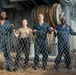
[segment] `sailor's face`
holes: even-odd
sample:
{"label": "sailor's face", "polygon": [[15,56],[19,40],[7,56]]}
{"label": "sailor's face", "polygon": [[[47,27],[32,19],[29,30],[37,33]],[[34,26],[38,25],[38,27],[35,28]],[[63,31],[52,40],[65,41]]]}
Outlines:
{"label": "sailor's face", "polygon": [[4,19],[6,18],[6,13],[5,12],[1,12],[1,18]]}
{"label": "sailor's face", "polygon": [[66,22],[66,18],[62,18],[61,21],[62,24],[65,24]]}
{"label": "sailor's face", "polygon": [[27,26],[28,22],[27,24],[27,20],[23,20],[22,23],[23,28],[24,27]]}
{"label": "sailor's face", "polygon": [[43,14],[39,14],[38,18],[39,20],[43,20],[44,18]]}

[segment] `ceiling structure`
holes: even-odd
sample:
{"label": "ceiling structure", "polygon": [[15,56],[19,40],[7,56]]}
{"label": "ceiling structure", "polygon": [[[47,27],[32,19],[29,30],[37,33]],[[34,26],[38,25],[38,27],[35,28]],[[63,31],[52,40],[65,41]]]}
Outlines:
{"label": "ceiling structure", "polygon": [[51,4],[58,3],[61,1],[57,0],[1,0],[2,4],[2,8],[6,9],[11,8],[17,8],[19,11],[19,7],[21,9],[29,8],[33,8],[34,6],[43,5],[44,4],[45,5],[49,4],[47,5]]}

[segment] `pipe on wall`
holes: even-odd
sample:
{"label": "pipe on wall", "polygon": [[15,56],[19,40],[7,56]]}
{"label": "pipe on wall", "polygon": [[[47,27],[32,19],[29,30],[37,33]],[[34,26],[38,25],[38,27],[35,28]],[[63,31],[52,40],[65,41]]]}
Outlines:
{"label": "pipe on wall", "polygon": [[70,0],[71,4],[72,4],[73,12],[73,21],[74,19],[74,11],[75,13],[74,8],[74,4],[72,0]]}

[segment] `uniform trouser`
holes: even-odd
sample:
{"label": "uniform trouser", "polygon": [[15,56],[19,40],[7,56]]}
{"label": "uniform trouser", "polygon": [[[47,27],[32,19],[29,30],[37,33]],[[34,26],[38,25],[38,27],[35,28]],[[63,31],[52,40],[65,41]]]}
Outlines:
{"label": "uniform trouser", "polygon": [[25,57],[24,62],[24,66],[27,66],[28,65],[29,57],[30,45],[30,39],[29,38],[25,38],[25,39],[22,38],[20,39],[19,40],[18,48],[15,60],[15,67],[18,68],[21,56],[21,53],[24,53]]}
{"label": "uniform trouser", "polygon": [[10,51],[10,45],[8,37],[8,35],[0,35],[1,37],[0,38],[1,48],[3,52],[5,60],[6,60],[6,66],[11,69],[12,69],[12,65],[13,65],[11,56]]}
{"label": "uniform trouser", "polygon": [[3,49],[4,56],[6,60],[7,68],[8,66],[11,70],[12,66],[12,59],[10,54],[10,50],[6,49],[4,51]]}
{"label": "uniform trouser", "polygon": [[70,53],[70,48],[68,44],[64,44],[66,45],[62,44],[64,45],[58,44],[58,54],[55,60],[56,65],[59,66],[59,65],[61,61],[62,55],[64,54],[65,61],[66,67],[67,69],[69,67],[71,63],[70,55],[69,51]]}
{"label": "uniform trouser", "polygon": [[8,40],[6,39],[7,40],[2,40],[3,44],[2,42],[2,48],[3,52],[6,62],[6,66],[10,68],[12,68],[12,64],[13,66],[12,61],[12,60],[10,52],[10,46]]}
{"label": "uniform trouser", "polygon": [[38,40],[38,41],[35,42],[35,53],[34,62],[34,66],[38,66],[39,64],[39,55],[41,51],[43,57],[42,60],[42,65],[43,67],[47,66],[48,54],[48,48],[47,50],[48,47],[47,40],[43,41],[42,42]]}

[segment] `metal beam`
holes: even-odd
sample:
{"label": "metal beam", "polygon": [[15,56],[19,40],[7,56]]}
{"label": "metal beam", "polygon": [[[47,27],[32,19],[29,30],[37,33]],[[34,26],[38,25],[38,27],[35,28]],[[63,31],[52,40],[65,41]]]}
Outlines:
{"label": "metal beam", "polygon": [[29,0],[9,0],[9,2],[15,2],[26,1],[31,1]]}
{"label": "metal beam", "polygon": [[30,8],[31,8],[29,5],[24,2],[20,2],[22,3],[26,6]]}
{"label": "metal beam", "polygon": [[39,5],[33,0],[30,1],[36,5]]}

